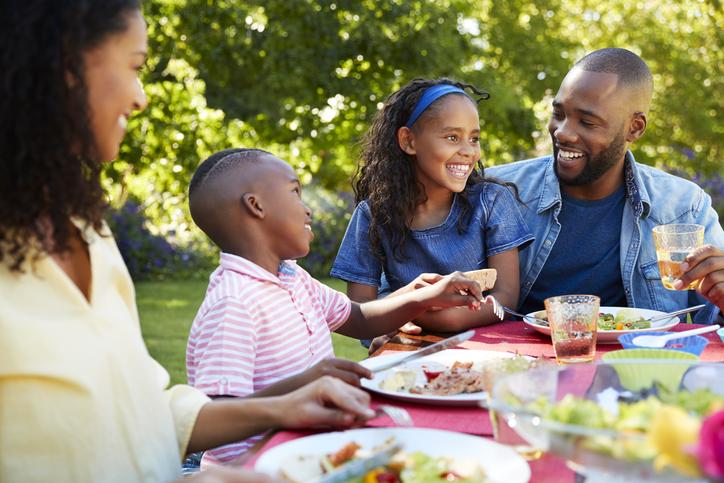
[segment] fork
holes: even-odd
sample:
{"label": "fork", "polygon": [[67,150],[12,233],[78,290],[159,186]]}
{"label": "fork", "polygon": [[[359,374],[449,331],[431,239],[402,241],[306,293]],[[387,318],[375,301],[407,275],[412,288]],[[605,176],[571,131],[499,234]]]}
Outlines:
{"label": "fork", "polygon": [[494,296],[491,295],[485,298],[487,302],[488,300],[492,301],[494,315],[501,320],[503,320],[505,312],[508,311]]}
{"label": "fork", "polygon": [[385,414],[392,420],[395,425],[405,427],[410,427],[414,425],[413,419],[412,418],[407,410],[395,406],[382,404],[375,409],[378,416]]}
{"label": "fork", "polygon": [[508,313],[515,316],[519,317],[523,319],[534,320],[539,324],[547,326],[549,325],[547,320],[535,317],[529,315],[525,315],[515,311],[503,305],[492,296],[488,296],[493,300],[493,309],[494,313],[499,319],[503,320],[504,313]]}

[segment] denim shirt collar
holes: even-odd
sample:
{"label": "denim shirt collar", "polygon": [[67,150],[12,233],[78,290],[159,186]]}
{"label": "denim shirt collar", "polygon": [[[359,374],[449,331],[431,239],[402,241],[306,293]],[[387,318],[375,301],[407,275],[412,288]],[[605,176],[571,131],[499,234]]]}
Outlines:
{"label": "denim shirt collar", "polygon": [[[624,166],[624,176],[626,192],[626,196],[636,217],[646,217],[650,211],[650,198],[636,166],[635,160],[631,151],[627,151],[625,155]],[[551,155],[550,161],[545,169],[544,178],[541,188],[537,209],[537,213],[540,214],[550,209],[555,205],[561,206],[561,198],[560,185],[554,169],[554,163]]]}

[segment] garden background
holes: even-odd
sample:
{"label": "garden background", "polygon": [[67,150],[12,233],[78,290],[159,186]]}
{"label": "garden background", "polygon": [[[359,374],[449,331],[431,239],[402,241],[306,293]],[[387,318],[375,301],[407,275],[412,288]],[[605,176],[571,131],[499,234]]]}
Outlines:
{"label": "garden background", "polygon": [[[549,152],[550,140],[545,128],[553,95],[572,63],[589,51],[608,46],[626,47],[643,56],[654,74],[655,92],[646,135],[634,145],[636,159],[696,181],[710,194],[721,217],[724,212],[724,184],[721,155],[722,123],[724,17],[720,0],[628,1],[548,0],[543,2],[478,0],[267,0],[263,1],[148,0],[143,4],[149,28],[150,57],[143,78],[150,106],[130,121],[119,159],[104,172],[112,206],[109,219],[137,287],[144,334],[152,354],[171,371],[174,382],[185,381],[183,357],[187,332],[219,254],[190,221],[185,193],[196,166],[211,153],[227,147],[261,147],[278,155],[295,166],[305,186],[303,196],[313,210],[315,238],[311,254],[299,262],[317,277],[325,278],[353,208],[349,181],[356,168],[357,143],[386,96],[414,77],[454,77],[489,91],[491,99],[480,103],[482,156],[485,165],[494,165]],[[339,337],[334,340],[339,355],[357,359],[364,355],[356,342]],[[343,290],[335,280],[323,280]]]}

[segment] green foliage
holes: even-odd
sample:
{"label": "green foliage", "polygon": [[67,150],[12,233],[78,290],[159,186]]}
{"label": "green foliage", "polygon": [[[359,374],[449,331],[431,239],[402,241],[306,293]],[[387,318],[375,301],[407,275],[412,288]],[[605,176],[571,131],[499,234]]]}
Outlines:
{"label": "green foliage", "polygon": [[299,261],[300,265],[317,278],[327,277],[337,253],[340,244],[353,210],[353,196],[349,193],[337,194],[316,185],[312,185],[304,190],[303,199],[312,211],[312,226],[314,235],[309,254]]}
{"label": "green foliage", "polygon": [[709,176],[721,173],[721,141],[724,130],[719,120],[724,92],[721,3],[713,0],[681,0],[676,2],[608,0],[595,3],[585,0],[510,1],[424,0],[269,0],[261,1],[157,0],[143,4],[149,28],[150,57],[144,79],[150,107],[133,118],[119,160],[108,167],[106,183],[115,206],[120,207],[131,196],[143,201],[142,209],[156,235],[172,233],[178,245],[205,241],[191,226],[186,200],[187,184],[196,166],[211,153],[231,146],[262,147],[286,159],[299,171],[302,181],[335,191],[349,191],[349,180],[355,169],[358,142],[384,98],[413,77],[453,76],[488,90],[493,97],[480,105],[484,159],[487,164],[498,164],[550,151],[550,140],[544,127],[550,112],[550,100],[573,62],[588,51],[607,46],[623,46],[643,55],[655,75],[655,95],[646,135],[634,145],[638,161]]}
{"label": "green foliage", "polygon": [[132,278],[136,281],[151,279],[162,279],[172,277],[193,277],[212,269],[219,256],[208,245],[188,241],[183,245],[174,242],[174,231],[170,230],[162,236],[152,231],[152,226],[144,216],[142,205],[134,200],[128,200],[121,208],[111,210],[107,217],[108,223],[114,235],[117,245]]}

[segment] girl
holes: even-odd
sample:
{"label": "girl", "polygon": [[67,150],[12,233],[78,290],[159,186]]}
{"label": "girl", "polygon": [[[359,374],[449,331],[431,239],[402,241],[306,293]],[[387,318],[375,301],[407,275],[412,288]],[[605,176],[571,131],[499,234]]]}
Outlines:
{"label": "girl", "polygon": [[[516,204],[517,192],[514,185],[498,183],[483,176],[479,138],[480,131],[477,104],[466,89],[486,100],[490,96],[471,86],[443,78],[436,80],[414,80],[390,96],[376,117],[363,143],[362,160],[354,186],[357,205],[332,268],[331,275],[347,281],[348,296],[360,302],[376,298],[382,281],[394,292],[425,272],[444,273],[494,267],[498,273],[496,285],[490,293],[506,306],[517,306],[519,286],[518,251],[533,239]],[[489,304],[484,304],[481,311],[449,309],[427,312],[415,320],[427,329],[451,331],[492,323],[497,320]]]}
{"label": "girl", "polygon": [[[239,440],[270,428],[326,425],[347,426],[372,416],[367,394],[336,379],[324,378],[281,397],[213,400],[187,385],[165,389],[169,375],[149,356],[141,335],[132,282],[103,217],[105,198],[99,178],[103,163],[116,158],[129,116],[147,104],[137,73],[146,59],[147,29],[137,0],[29,0],[2,3],[0,18],[6,19],[0,33],[0,99],[0,149],[3,171],[0,181],[0,436],[0,481],[55,482],[168,481],[181,474],[181,457],[188,451],[197,451]],[[265,477],[238,470],[216,469],[195,478],[208,481],[270,481]]]}

